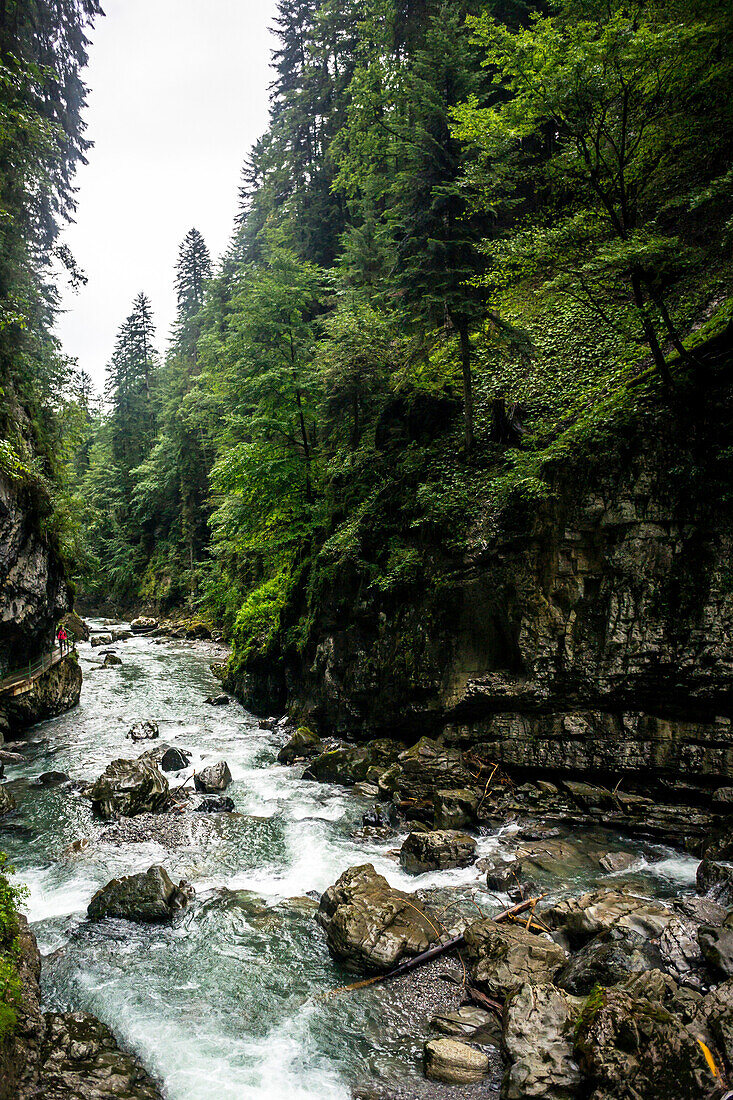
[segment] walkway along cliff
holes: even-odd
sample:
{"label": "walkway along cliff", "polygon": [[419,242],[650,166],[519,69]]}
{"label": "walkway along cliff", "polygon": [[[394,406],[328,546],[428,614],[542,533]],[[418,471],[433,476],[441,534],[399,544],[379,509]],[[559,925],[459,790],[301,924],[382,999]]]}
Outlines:
{"label": "walkway along cliff", "polygon": [[[0,470],[0,682],[10,674],[27,666],[34,670],[54,646],[56,623],[71,608],[71,594],[55,542],[44,531],[44,502],[41,488],[12,478]],[[81,672],[72,655],[53,665],[39,677],[34,675],[31,689],[18,694],[0,691],[0,738],[41,720],[58,715],[78,702],[81,688]]]}

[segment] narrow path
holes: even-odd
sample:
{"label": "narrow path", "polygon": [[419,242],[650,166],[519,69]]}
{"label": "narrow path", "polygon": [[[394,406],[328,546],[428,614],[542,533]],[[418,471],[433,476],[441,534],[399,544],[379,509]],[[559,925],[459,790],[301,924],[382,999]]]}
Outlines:
{"label": "narrow path", "polygon": [[22,694],[29,690],[34,682],[42,675],[55,665],[59,663],[71,653],[71,646],[63,647],[54,644],[53,648],[26,665],[9,674],[0,681],[0,695],[7,694],[14,696]]}

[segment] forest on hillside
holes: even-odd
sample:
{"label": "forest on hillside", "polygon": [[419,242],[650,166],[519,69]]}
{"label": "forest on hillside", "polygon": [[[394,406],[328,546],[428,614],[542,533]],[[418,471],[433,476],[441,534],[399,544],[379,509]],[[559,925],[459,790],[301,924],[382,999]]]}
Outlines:
{"label": "forest on hillside", "polygon": [[242,665],[279,645],[303,646],[326,579],[343,569],[367,591],[397,602],[448,575],[478,517],[487,528],[509,509],[533,506],[551,491],[548,471],[631,423],[642,433],[657,407],[693,399],[716,366],[708,351],[732,319],[733,163],[733,12],[725,0],[280,0],[269,128],[250,152],[241,178],[239,215],[226,256],[215,262],[196,228],[187,233],[174,271],[179,313],[172,334],[155,331],[155,305],[143,293],[121,308],[102,401],[49,335],[54,309],[54,267],[82,279],[69,253],[55,245],[59,223],[74,212],[71,173],[86,150],[79,115],[85,22],[99,10],[93,0],[64,0],[60,37],[51,44],[4,19],[0,295],[1,469],[40,487],[47,520],[87,606],[187,608],[223,625]]}

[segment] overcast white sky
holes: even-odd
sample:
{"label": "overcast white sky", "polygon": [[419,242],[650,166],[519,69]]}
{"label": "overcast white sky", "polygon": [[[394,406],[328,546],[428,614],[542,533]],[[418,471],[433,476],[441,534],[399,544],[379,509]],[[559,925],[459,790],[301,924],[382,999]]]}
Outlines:
{"label": "overcast white sky", "polygon": [[175,314],[173,271],[179,244],[192,225],[200,229],[215,257],[224,251],[232,230],[241,167],[246,153],[267,125],[270,52],[274,43],[270,33],[277,0],[101,0],[106,13],[94,33],[86,79],[90,90],[86,116],[88,137],[96,144],[76,177],[79,187],[77,221],[64,236],[89,280],[87,287],[63,296],[65,310],[56,327],[66,353],[76,357],[101,389],[117,328],[129,312],[132,299],[142,289],[151,297],[162,350]]}

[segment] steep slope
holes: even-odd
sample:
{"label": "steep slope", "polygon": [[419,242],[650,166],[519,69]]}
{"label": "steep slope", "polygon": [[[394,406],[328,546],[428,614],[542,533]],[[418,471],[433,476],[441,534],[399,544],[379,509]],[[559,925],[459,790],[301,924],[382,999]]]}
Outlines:
{"label": "steep slope", "polygon": [[538,505],[520,501],[497,510],[488,499],[460,560],[451,560],[444,544],[422,547],[423,562],[430,561],[432,583],[397,601],[384,595],[350,567],[333,570],[313,609],[307,643],[299,649],[286,641],[293,619],[304,612],[302,599],[287,611],[276,648],[230,679],[244,699],[264,710],[282,704],[320,728],[360,739],[388,733],[414,739],[425,733],[445,735],[446,740],[482,746],[494,760],[513,770],[595,774],[614,781],[627,774],[650,781],[667,777],[713,785],[733,775],[733,579],[730,566],[733,535],[731,434],[733,397],[729,383],[720,383],[694,401],[686,391],[659,413],[641,408],[631,420],[546,473],[552,491]]}

